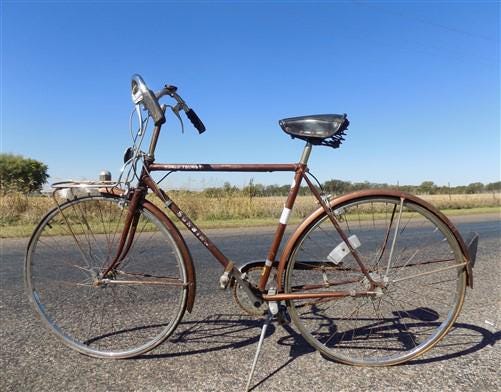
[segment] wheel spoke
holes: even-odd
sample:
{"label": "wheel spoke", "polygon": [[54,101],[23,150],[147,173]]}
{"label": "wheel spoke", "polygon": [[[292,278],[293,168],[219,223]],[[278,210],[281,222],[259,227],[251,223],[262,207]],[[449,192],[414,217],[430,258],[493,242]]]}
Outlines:
{"label": "wheel spoke", "polygon": [[156,214],[147,208],[140,208],[136,236],[120,269],[111,270],[104,279],[101,275],[103,267],[116,256],[118,240],[121,236],[126,216],[122,201],[119,197],[91,196],[69,201],[49,213],[32,237],[26,260],[27,282],[37,310],[55,334],[67,345],[91,356],[110,358],[126,358],[143,353],[159,344],[174,331],[185,310],[188,286],[184,261],[173,235]]}
{"label": "wheel spoke", "polygon": [[284,289],[285,293],[307,293],[315,290],[330,291],[341,290],[352,293],[367,291],[373,292],[372,297],[357,297],[353,296],[322,301],[318,299],[300,300],[289,300],[289,309],[292,319],[306,340],[325,355],[335,360],[357,365],[374,366],[397,364],[413,358],[436,344],[457,317],[463,301],[466,282],[460,246],[450,228],[438,216],[409,198],[377,195],[373,196],[348,199],[341,204],[332,206],[333,211],[342,211],[342,218],[338,216],[343,228],[359,239],[360,245],[357,249],[360,259],[369,266],[368,277],[363,275],[353,256],[349,254],[344,257],[341,264],[331,269],[317,267],[307,261],[327,262],[326,256],[342,241],[325,214],[309,225],[306,233],[299,235],[300,240],[291,252],[290,260],[286,269]]}

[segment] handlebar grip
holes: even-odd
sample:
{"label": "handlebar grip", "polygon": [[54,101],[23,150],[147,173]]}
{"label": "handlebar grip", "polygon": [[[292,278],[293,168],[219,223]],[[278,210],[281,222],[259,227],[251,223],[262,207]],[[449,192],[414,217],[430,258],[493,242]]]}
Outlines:
{"label": "handlebar grip", "polygon": [[198,130],[199,134],[203,133],[206,129],[205,125],[203,123],[193,109],[186,110],[186,114],[188,118],[197,130]]}

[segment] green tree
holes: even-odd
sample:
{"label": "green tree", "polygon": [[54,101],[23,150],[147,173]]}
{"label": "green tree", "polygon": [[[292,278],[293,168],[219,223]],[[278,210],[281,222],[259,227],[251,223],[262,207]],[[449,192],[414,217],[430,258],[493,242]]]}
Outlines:
{"label": "green tree", "polygon": [[4,194],[11,192],[18,192],[27,193],[40,191],[44,183],[46,183],[49,176],[47,173],[48,167],[43,163],[39,161],[12,154],[6,154],[2,153],[0,156],[0,192]]}
{"label": "green tree", "polygon": [[352,190],[352,187],[351,182],[344,181],[336,179],[332,179],[325,182],[324,182],[323,186],[326,192],[333,194],[343,194],[348,192]]}
{"label": "green tree", "polygon": [[497,181],[499,182],[495,182],[487,184],[485,188],[488,191],[501,191],[501,181]]}
{"label": "green tree", "polygon": [[427,194],[434,194],[436,189],[436,186],[433,181],[425,181],[423,182],[422,182],[418,189],[420,193]]}
{"label": "green tree", "polygon": [[227,182],[226,181],[223,185],[223,192],[225,196],[231,196],[239,192],[239,189],[235,186],[233,185],[232,187],[231,183]]}
{"label": "green tree", "polygon": [[468,194],[472,194],[481,193],[484,189],[484,184],[479,182],[475,182],[477,183],[470,183],[466,188],[466,193]]}
{"label": "green tree", "polygon": [[248,185],[243,188],[242,191],[243,195],[248,196],[251,200],[253,197],[257,197],[264,196],[264,185],[260,184],[255,184],[253,179],[251,178]]}

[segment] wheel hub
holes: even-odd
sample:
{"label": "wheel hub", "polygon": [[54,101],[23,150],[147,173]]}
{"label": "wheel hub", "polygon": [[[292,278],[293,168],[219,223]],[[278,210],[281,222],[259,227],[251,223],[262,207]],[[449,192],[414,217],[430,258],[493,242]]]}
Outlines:
{"label": "wheel hub", "polygon": [[374,283],[372,283],[366,276],[362,281],[362,285],[366,290],[370,291],[375,292],[376,297],[379,297],[383,295],[387,292],[387,286],[389,279],[381,274],[377,272],[372,272],[368,274]]}
{"label": "wheel hub", "polygon": [[110,280],[114,280],[116,277],[116,272],[114,271],[110,271],[106,276],[102,276],[101,270],[97,269],[95,270],[91,270],[91,275],[92,283],[94,287],[99,287],[103,288],[107,286],[107,284]]}

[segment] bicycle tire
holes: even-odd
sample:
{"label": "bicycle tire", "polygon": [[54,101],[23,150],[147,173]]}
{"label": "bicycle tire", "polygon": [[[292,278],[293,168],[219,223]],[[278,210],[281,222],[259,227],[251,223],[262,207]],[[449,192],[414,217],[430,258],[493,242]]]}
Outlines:
{"label": "bicycle tire", "polygon": [[178,244],[176,234],[163,223],[152,205],[145,203],[138,209],[139,218],[133,244],[122,262],[108,276],[108,282],[100,281],[98,276],[116,255],[127,209],[127,201],[120,197],[103,194],[69,200],[47,213],[35,230],[29,242],[25,262],[25,283],[31,303],[47,327],[66,345],[86,355],[102,358],[129,358],[145,353],[160,344],[172,334],[186,310],[189,281],[183,253]]}
{"label": "bicycle tire", "polygon": [[[378,294],[358,297],[351,295],[345,297],[311,300],[288,300],[287,304],[292,320],[306,341],[328,358],[346,364],[362,366],[385,366],[403,363],[429,350],[447,333],[457,318],[464,300],[467,276],[461,247],[454,233],[442,218],[417,201],[379,192],[373,195],[347,197],[331,205],[337,220],[367,267],[373,280],[386,283],[384,288],[372,290]],[[293,246],[286,266],[284,293],[338,290],[352,293],[371,289],[369,281],[362,273],[355,259],[335,229],[327,214],[323,212],[306,225]]]}

